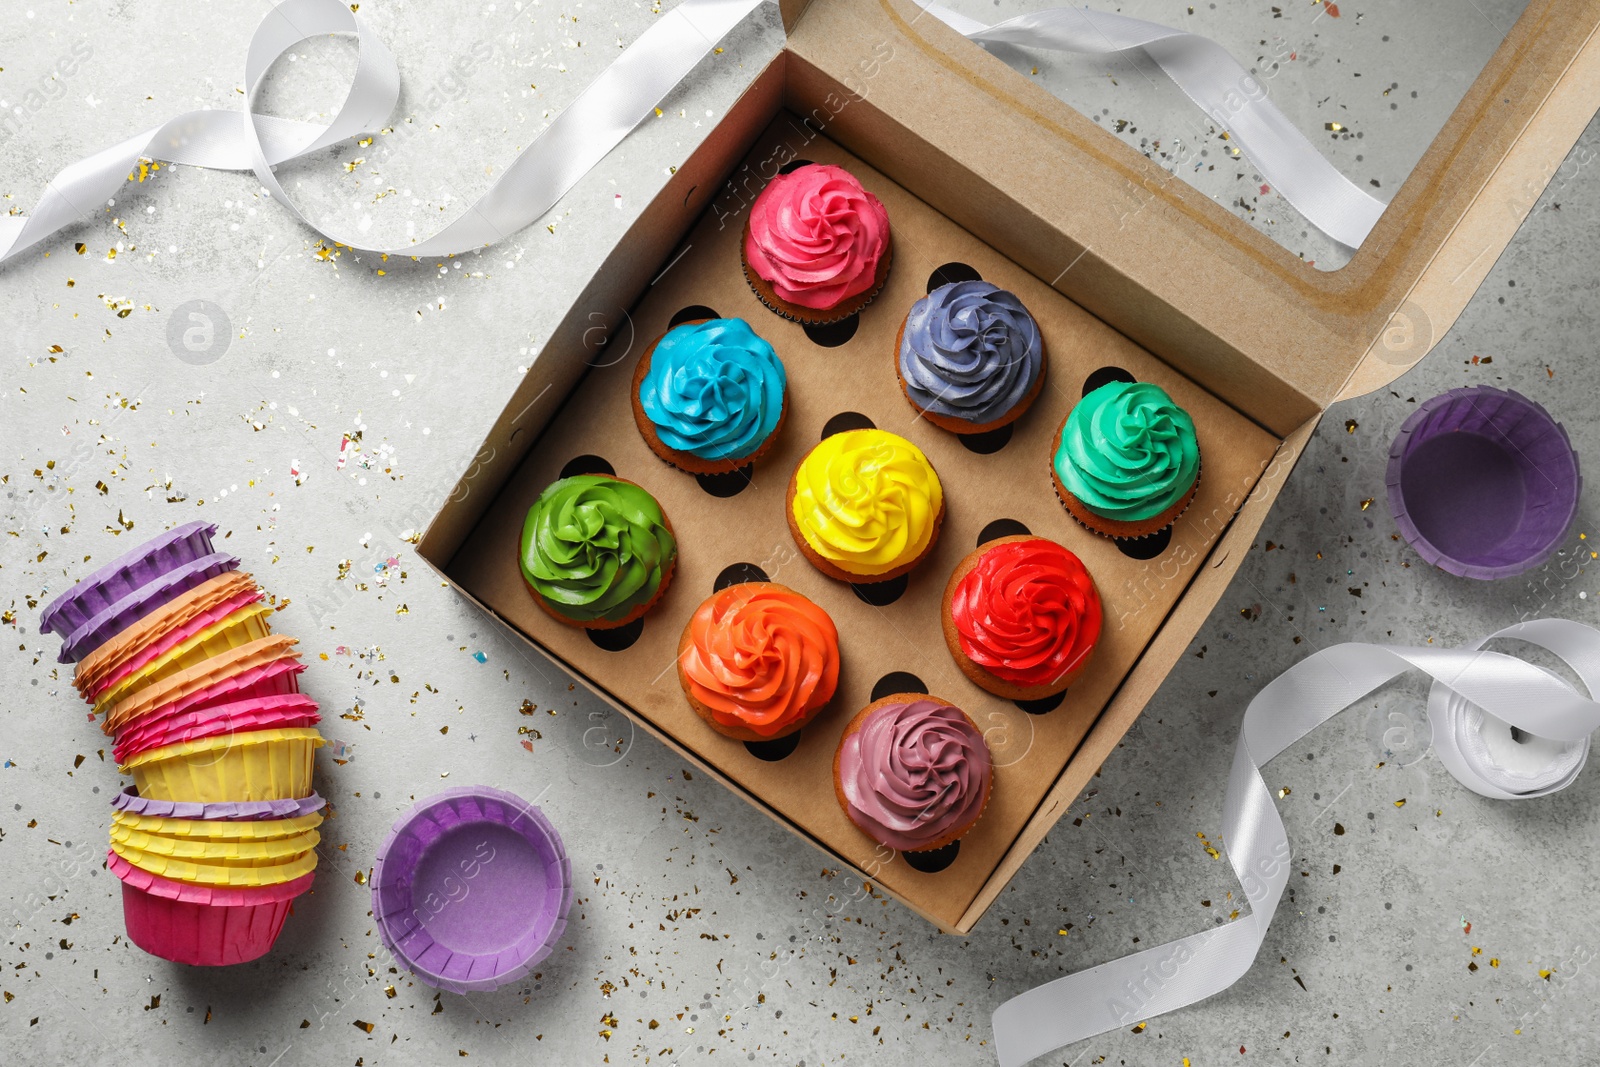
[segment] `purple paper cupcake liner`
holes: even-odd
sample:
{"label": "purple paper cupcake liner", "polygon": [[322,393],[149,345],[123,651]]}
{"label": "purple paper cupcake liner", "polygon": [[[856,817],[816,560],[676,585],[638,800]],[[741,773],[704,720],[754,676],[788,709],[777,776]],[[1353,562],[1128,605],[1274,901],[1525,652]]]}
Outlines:
{"label": "purple paper cupcake liner", "polygon": [[326,802],[317,794],[298,799],[202,803],[158,800],[138,796],[136,787],[129,786],[112,799],[112,807],[134,814],[172,818],[235,821],[256,821],[305,816],[322,809]]}
{"label": "purple paper cupcake liner", "polygon": [[559,834],[539,809],[511,792],[484,786],[457,787],[420,801],[397,819],[378,851],[372,877],[373,912],[386,947],[424,983],[459,993],[493,990],[522,978],[549,954],[563,932],[573,897],[571,864]]}
{"label": "purple paper cupcake liner", "polygon": [[58,662],[72,662],[86,657],[112,637],[144,616],[217,575],[236,569],[240,562],[238,557],[219,552],[205,555],[176,566],[104,607],[65,638],[58,654]]}
{"label": "purple paper cupcake liner", "polygon": [[40,617],[40,632],[45,633],[70,634],[132,591],[151,582],[173,568],[212,553],[212,536],[218,527],[205,521],[194,521],[174,528],[150,540],[97,570],[47,605]]}
{"label": "purple paper cupcake liner", "polygon": [[1386,479],[1388,501],[1401,534],[1425,561],[1458,576],[1487,580],[1519,575],[1544,563],[1562,544],[1576,514],[1582,483],[1577,456],[1563,427],[1543,407],[1513,391],[1484,386],[1453,389],[1421,404],[1402,426],[1391,447]]}

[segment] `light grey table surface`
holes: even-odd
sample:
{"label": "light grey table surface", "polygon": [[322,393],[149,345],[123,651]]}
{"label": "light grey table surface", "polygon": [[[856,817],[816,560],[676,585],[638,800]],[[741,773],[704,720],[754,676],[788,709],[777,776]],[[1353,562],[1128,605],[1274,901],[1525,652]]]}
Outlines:
{"label": "light grey table surface", "polygon": [[[412,265],[324,247],[244,176],[165,167],[91,223],[0,272],[4,365],[0,394],[0,645],[0,910],[0,1059],[7,1063],[245,1064],[548,1063],[979,1063],[991,1061],[989,1012],[1029,985],[1228,920],[1241,894],[1226,864],[1209,855],[1240,715],[1257,688],[1311,650],[1347,639],[1454,645],[1528,615],[1594,620],[1591,492],[1563,556],[1530,578],[1478,585],[1429,569],[1395,536],[1382,485],[1388,441],[1417,401],[1459,384],[1488,383],[1522,390],[1563,419],[1585,464],[1600,453],[1593,344],[1600,191],[1591,177],[1600,127],[1592,127],[1449,336],[1394,387],[1330,410],[1220,605],[1102,772],[968,937],[947,936],[878,895],[615,716],[438,582],[410,544],[465,467],[529,361],[634,215],[782,42],[772,11],[746,25],[544,221],[483,254]],[[1593,908],[1600,785],[1592,772],[1555,798],[1494,804],[1463,790],[1426,750],[1420,688],[1402,684],[1323,727],[1267,768],[1295,847],[1297,878],[1253,970],[1210,1002],[1072,1047],[1046,1063],[1584,1063],[1596,1048]],[[328,734],[355,744],[348,764],[320,757],[318,787],[334,803],[316,883],[265,960],[217,972],[171,966],[126,943],[117,881],[100,867],[110,798],[121,782],[37,619],[43,602],[135,541],[190,518],[210,519],[284,609],[276,628],[300,637]],[[360,5],[397,53],[405,84],[398,132],[284,169],[311,213],[395,242],[459,211],[580,86],[654,18],[647,4],[482,3],[455,8],[389,1]],[[420,795],[476,781],[538,797],[571,849],[578,892],[566,938],[535,979],[493,994],[454,997],[388,970],[358,878],[395,815]],[[238,106],[243,47],[264,4],[19,0],[0,14],[0,192],[23,211],[59,166],[185,108]],[[1380,50],[1383,13],[1346,8],[1308,51],[1371,61],[1358,84],[1332,59],[1282,74],[1284,109],[1306,124],[1327,95],[1375,142],[1371,175],[1391,191],[1479,63],[1515,7],[1437,4],[1425,37]],[[347,42],[310,41],[275,75],[264,105],[299,118],[326,115],[354,65]],[[1266,4],[1224,4],[1195,16],[1247,62],[1280,23]],[[1136,113],[1111,61],[1095,61],[1107,116],[1176,131],[1193,123],[1170,93]],[[203,366],[177,357],[190,301],[221,309],[227,346]],[[584,742],[596,721],[625,738],[620,761]],[[1353,180],[1369,178],[1350,141],[1329,148]],[[1151,2],[1122,10],[1176,23],[1186,6]]]}

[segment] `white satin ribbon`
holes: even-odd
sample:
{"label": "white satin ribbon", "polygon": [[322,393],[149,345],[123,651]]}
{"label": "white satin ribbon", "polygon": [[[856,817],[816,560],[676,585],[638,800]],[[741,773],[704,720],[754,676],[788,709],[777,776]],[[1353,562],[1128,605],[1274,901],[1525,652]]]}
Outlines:
{"label": "white satin ribbon", "polygon": [[[357,14],[339,0],[283,0],[264,17],[252,38],[246,60],[244,111],[207,110],[187,113],[64,168],[52,181],[30,215],[0,217],[0,265],[67,226],[98,215],[144,159],[227,170],[252,170],[267,192],[328,240],[364,251],[417,256],[454,254],[484,247],[536,221],[626,136],[729,31],[765,0],[686,0],[662,17],[604,71],[511,163],[487,192],[444,228],[422,240],[386,249],[367,244],[361,236],[312,221],[295,204],[274,175],[272,167],[385,125],[399,96],[399,74],[393,55]],[[996,43],[1096,54],[1143,48],[1182,89],[1228,133],[1269,182],[1314,225],[1345,245],[1358,247],[1385,206],[1342,177],[1267,99],[1263,88],[1221,46],[1205,38],[1114,14],[1070,9],[1046,10],[988,26],[932,3],[925,9],[981,45]],[[359,45],[357,68],[342,106],[326,125],[260,115],[250,110],[254,95],[275,60],[303,39],[329,33],[354,33]]]}
{"label": "white satin ribbon", "polygon": [[[359,234],[339,231],[306,218],[273,175],[273,166],[384,126],[398,99],[399,72],[393,55],[360,16],[339,0],[284,0],[266,14],[252,38],[246,56],[244,111],[207,110],[187,113],[65,168],[52,180],[31,215],[0,217],[0,264],[69,225],[98,215],[144,158],[225,170],[253,170],[264,188],[298,218],[331,240],[360,250],[403,255],[448,255],[484,247],[536,221],[638,124],[718,42],[764,0],[684,0],[644,32],[522,151],[487,192],[460,216],[427,239],[384,249],[367,244]],[[329,33],[354,33],[359,47],[357,68],[344,102],[327,126],[265,116],[249,110],[256,91],[275,60],[303,39]]]}
{"label": "white satin ribbon", "polygon": [[1409,671],[1421,670],[1434,678],[1428,706],[1434,749],[1447,770],[1469,789],[1489,798],[1516,800],[1545,796],[1568,786],[1583,768],[1593,731],[1600,726],[1600,706],[1554,675],[1517,657],[1481,650],[1490,639],[1513,638],[1542,647],[1566,662],[1592,694],[1600,692],[1600,632],[1569,620],[1545,619],[1516,624],[1462,649],[1408,648],[1353,643],[1335,646],[1308,657],[1265,686],[1246,709],[1223,807],[1223,842],[1250,905],[1249,913],[1232,923],[1059,978],[1006,1001],[992,1016],[1000,1067],[1018,1067],[1059,1047],[1186,1006],[1227,989],[1248,971],[1265,937],[1290,873],[1290,843],[1260,767],[1365,694]]}
{"label": "white satin ribbon", "polygon": [[1086,54],[1106,54],[1142,48],[1187,96],[1221,128],[1271,185],[1312,224],[1339,243],[1358,248],[1387,207],[1338,172],[1270,100],[1262,83],[1237,63],[1223,46],[1207,38],[1118,14],[1069,8],[1048,9],[1012,18],[990,26],[933,3],[920,1],[925,10],[980,45],[999,44]]}

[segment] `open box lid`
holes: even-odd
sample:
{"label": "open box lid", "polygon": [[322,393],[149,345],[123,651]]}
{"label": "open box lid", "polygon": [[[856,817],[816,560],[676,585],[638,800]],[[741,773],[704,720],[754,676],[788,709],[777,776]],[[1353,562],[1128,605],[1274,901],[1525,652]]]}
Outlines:
{"label": "open box lid", "polygon": [[1072,299],[1282,437],[1340,397],[1378,389],[1416,362],[1448,330],[1600,104],[1600,1],[1531,0],[1348,265],[1334,273],[1316,270],[908,0],[785,0],[788,104],[801,115],[816,110],[798,101],[829,99],[828,112],[813,116],[835,140]]}

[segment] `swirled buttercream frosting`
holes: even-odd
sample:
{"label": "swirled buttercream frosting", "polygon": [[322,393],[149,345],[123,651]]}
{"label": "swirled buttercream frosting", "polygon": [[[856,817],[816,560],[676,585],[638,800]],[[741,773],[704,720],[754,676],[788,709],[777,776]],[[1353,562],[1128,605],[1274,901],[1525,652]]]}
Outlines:
{"label": "swirled buttercream frosting", "polygon": [[767,583],[743,583],[728,587],[704,601],[689,621],[679,661],[686,692],[709,712],[715,724],[746,729],[765,737],[781,737],[799,728],[834,695],[840,664],[837,629],[827,612],[806,597],[783,586]]}
{"label": "swirled buttercream frosting", "polygon": [[648,492],[634,484],[607,476],[579,475],[558,480],[545,489],[527,512],[520,541],[519,565],[526,584],[553,611],[577,622],[617,622],[655,597],[676,555],[676,542],[658,502]]}
{"label": "swirled buttercream frosting", "polygon": [[1192,419],[1160,387],[1150,383],[1111,382],[1090,392],[1074,407],[1064,424],[1053,459],[1053,469],[1062,486],[1094,514],[1117,521],[1139,521],[1155,517],[1178,503],[1194,485],[1199,473],[1199,451]]}
{"label": "swirled buttercream frosting", "polygon": [[1012,410],[1031,392],[1043,368],[1043,344],[1037,323],[1015,295],[982,280],[965,280],[943,285],[916,302],[908,313],[898,354],[899,371],[909,397],[919,409],[981,425],[993,422]]}
{"label": "swirled buttercream frosting", "polygon": [[926,848],[973,822],[983,810],[992,776],[991,758],[985,739],[959,708],[926,699],[886,703],[870,713],[858,729],[843,738],[838,755],[839,782],[850,819],[867,834],[888,847],[908,852]]}
{"label": "swirled buttercream frosting", "polygon": [[917,559],[933,542],[943,501],[941,481],[922,451],[908,440],[884,430],[866,429],[842,432],[826,438],[805,457],[795,472],[792,511],[798,531],[813,551],[842,570],[864,576],[884,574]]}
{"label": "swirled buttercream frosting", "polygon": [[1102,606],[1093,581],[1079,558],[1063,546],[1042,537],[1002,543],[984,550],[970,571],[957,583],[951,603],[951,617],[962,654],[995,677],[1023,688],[1053,685],[1084,664],[1099,638],[1102,624]]}
{"label": "swirled buttercream frosting", "polygon": [[889,240],[889,222],[882,204],[848,172],[834,165],[810,164],[774,177],[755,199],[744,243],[744,259],[751,270],[771,285],[776,296],[789,303],[811,309],[829,309],[872,288]]}
{"label": "swirled buttercream frosting", "polygon": [[651,350],[649,368],[640,385],[640,405],[666,447],[709,460],[739,459],[754,453],[776,429],[783,413],[786,378],[785,368],[771,345],[740,319],[712,319],[697,323],[686,323],[669,330]]}

